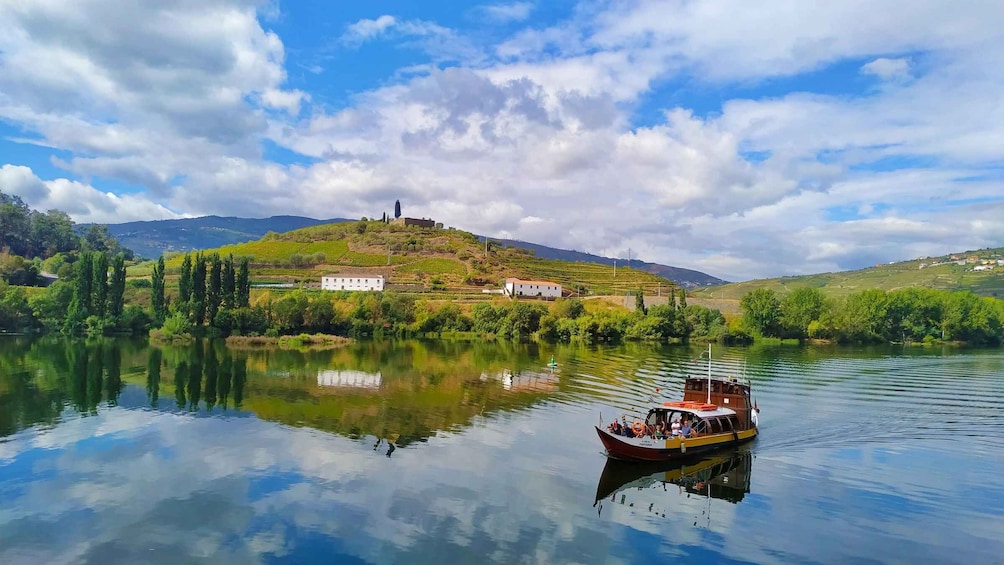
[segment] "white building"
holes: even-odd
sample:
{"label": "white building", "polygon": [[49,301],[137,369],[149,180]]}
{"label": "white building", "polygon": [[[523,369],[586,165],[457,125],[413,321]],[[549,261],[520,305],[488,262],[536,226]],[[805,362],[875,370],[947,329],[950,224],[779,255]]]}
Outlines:
{"label": "white building", "polygon": [[336,275],[322,276],[321,281],[321,289],[325,290],[338,291],[342,290],[349,291],[384,291],[384,279],[383,275],[375,274],[368,274],[364,275],[354,274],[347,275]]}
{"label": "white building", "polygon": [[505,280],[504,292],[507,296],[514,297],[524,296],[528,297],[561,298],[561,285],[553,282],[529,280],[522,280],[514,278],[510,278]]}

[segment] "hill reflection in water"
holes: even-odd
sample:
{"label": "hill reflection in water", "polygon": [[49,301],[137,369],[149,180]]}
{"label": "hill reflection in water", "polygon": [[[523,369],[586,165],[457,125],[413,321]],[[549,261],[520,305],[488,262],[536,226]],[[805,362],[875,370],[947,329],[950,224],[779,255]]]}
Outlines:
{"label": "hill reflection in water", "polygon": [[531,369],[544,365],[535,347],[524,346],[501,352],[498,344],[487,347],[416,341],[399,344],[368,342],[328,351],[230,350],[220,341],[199,341],[186,345],[154,346],[122,340],[65,341],[61,340],[25,341],[22,349],[16,340],[5,342],[5,369],[0,376],[0,438],[39,423],[56,424],[72,414],[92,414],[112,406],[184,412],[201,417],[254,416],[295,427],[309,427],[353,438],[371,436],[400,447],[470,425],[473,418],[497,412],[519,410],[532,406],[560,388],[559,374],[552,372],[538,373]]}

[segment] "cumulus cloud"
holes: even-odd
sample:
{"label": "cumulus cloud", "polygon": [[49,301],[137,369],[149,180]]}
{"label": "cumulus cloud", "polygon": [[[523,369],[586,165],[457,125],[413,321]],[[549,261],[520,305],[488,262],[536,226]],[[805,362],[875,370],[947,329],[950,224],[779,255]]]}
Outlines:
{"label": "cumulus cloud", "polygon": [[20,196],[29,205],[38,210],[58,209],[66,212],[78,223],[116,223],[140,220],[180,218],[184,216],[149,200],[144,194],[118,194],[101,191],[88,184],[63,178],[45,181],[36,176],[30,168],[24,166],[4,165],[0,169],[0,187],[4,192]]}
{"label": "cumulus cloud", "polygon": [[[317,216],[373,216],[400,197],[411,212],[466,229],[617,256],[630,246],[636,256],[735,278],[857,267],[905,254],[1000,244],[994,218],[969,225],[974,198],[991,208],[1000,202],[1004,110],[998,102],[1004,75],[1000,5],[960,8],[930,1],[874,6],[856,1],[813,6],[642,2],[580,5],[567,19],[543,28],[525,27],[498,41],[426,21],[385,15],[348,24],[340,44],[349,48],[380,37],[425,52],[427,61],[400,69],[379,86],[358,92],[335,108],[313,101],[310,89],[285,86],[285,50],[280,37],[262,27],[254,4],[220,1],[159,7],[91,5],[59,11],[53,1],[1,6],[0,14],[16,32],[0,37],[0,116],[23,129],[22,141],[63,150],[54,162],[80,178],[111,178],[147,188],[147,198],[182,213],[261,215],[261,210]],[[796,77],[848,60],[882,81],[880,88],[840,94],[812,92],[812,85],[754,96],[756,86],[776,77]],[[712,112],[698,112],[676,102],[667,84],[719,93],[722,103]],[[309,158],[305,164],[285,165],[263,159],[263,139]],[[514,21],[533,5],[518,3],[483,6]],[[21,183],[39,199],[52,185]],[[113,20],[103,28],[91,21],[99,16]]]}

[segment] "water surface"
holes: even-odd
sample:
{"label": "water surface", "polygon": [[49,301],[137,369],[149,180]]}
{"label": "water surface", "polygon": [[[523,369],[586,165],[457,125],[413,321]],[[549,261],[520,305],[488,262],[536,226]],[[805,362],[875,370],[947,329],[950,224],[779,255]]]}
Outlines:
{"label": "water surface", "polygon": [[[3,339],[0,350],[0,564],[73,563],[647,563],[667,561],[742,563],[999,563],[1004,552],[1004,421],[998,399],[1004,386],[1004,353],[947,349],[715,348],[715,374],[748,374],[760,409],[761,437],[746,449],[670,468],[608,465],[591,425],[643,409],[651,399],[680,398],[684,376],[707,371],[698,347],[611,346],[603,347],[428,342],[364,343],[325,352],[233,351],[219,343],[157,349],[135,341],[68,342]],[[553,355],[559,368],[545,366]]]}

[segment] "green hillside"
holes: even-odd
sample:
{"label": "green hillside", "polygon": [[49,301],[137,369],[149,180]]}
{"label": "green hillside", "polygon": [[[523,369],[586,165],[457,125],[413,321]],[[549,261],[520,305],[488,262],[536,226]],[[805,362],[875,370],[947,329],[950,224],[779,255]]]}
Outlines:
{"label": "green hillside", "polygon": [[893,290],[912,287],[920,287],[945,290],[970,290],[983,296],[1004,297],[1004,265],[998,265],[997,261],[1004,258],[1004,249],[987,249],[876,266],[862,270],[767,279],[761,279],[706,288],[693,292],[696,297],[720,300],[737,300],[750,291],[760,288],[770,288],[783,295],[795,289],[807,287],[819,288],[831,296],[840,297],[867,289]]}
{"label": "green hillside", "polygon": [[[484,243],[471,233],[450,229],[406,227],[373,220],[313,226],[280,234],[269,234],[260,240],[204,250],[206,254],[215,253],[251,258],[253,283],[285,283],[319,285],[321,275],[342,273],[383,274],[390,289],[423,293],[430,297],[477,299],[492,297],[482,289],[499,289],[504,278],[542,279],[560,283],[567,293],[586,295],[628,294],[641,289],[647,294],[656,294],[677,286],[671,280],[636,269],[595,264],[536,258],[530,250],[490,244],[486,255]],[[182,261],[182,255],[174,255],[167,260],[167,274],[176,276]],[[140,277],[148,275],[151,263],[145,263],[130,269],[130,276]]]}

